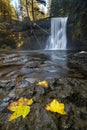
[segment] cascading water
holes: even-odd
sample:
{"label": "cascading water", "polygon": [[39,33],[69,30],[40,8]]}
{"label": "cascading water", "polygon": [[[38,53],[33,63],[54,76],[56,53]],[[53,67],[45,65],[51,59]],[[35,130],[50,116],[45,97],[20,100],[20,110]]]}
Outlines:
{"label": "cascading water", "polygon": [[45,49],[48,50],[65,50],[66,48],[67,41],[66,32],[67,18],[68,17],[63,17],[65,18],[61,17],[59,18],[52,18],[51,21],[51,36],[49,36],[46,47]]}

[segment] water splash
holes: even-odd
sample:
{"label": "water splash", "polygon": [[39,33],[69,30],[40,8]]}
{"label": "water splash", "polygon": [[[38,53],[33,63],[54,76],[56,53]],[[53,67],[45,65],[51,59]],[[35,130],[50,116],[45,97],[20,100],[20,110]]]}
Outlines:
{"label": "water splash", "polygon": [[66,32],[67,18],[68,17],[63,17],[65,18],[61,17],[59,18],[52,18],[51,21],[51,36],[49,36],[46,47],[45,49],[48,50],[65,50],[66,48],[67,41]]}

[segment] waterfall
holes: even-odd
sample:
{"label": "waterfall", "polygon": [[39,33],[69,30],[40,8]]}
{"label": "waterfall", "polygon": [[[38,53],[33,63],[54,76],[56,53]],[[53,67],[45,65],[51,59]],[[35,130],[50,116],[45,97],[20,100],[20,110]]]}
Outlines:
{"label": "waterfall", "polygon": [[51,36],[49,36],[46,47],[45,49],[48,50],[65,50],[66,48],[67,41],[66,32],[67,18],[67,17],[62,18],[64,17],[60,17],[58,18],[52,18],[51,21]]}

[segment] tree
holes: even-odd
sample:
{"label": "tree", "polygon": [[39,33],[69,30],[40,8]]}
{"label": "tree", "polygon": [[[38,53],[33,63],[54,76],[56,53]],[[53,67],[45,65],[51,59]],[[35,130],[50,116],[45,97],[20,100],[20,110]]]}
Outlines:
{"label": "tree", "polygon": [[[20,5],[22,8],[22,12],[24,7],[25,8],[26,8],[27,15],[29,18],[30,19],[32,20],[30,21],[36,21],[36,20],[45,18],[47,15],[47,13],[46,15],[43,9],[41,10],[40,7],[42,4],[44,9],[45,5],[46,7],[46,1],[44,0],[20,0],[21,2],[20,1],[21,5]],[[50,1],[52,0],[48,0]]]}
{"label": "tree", "polygon": [[0,0],[0,18],[6,20],[11,21],[11,20],[13,16],[14,14],[16,18],[16,13],[14,9],[10,4],[10,0]]}

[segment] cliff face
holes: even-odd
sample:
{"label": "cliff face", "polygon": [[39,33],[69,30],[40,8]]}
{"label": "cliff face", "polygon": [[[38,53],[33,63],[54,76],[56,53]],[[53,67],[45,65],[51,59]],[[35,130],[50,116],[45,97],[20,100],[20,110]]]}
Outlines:
{"label": "cliff face", "polygon": [[87,46],[87,39],[86,35],[87,31],[87,23],[86,25],[87,19],[87,0],[52,0],[51,11],[51,16],[57,17],[61,16],[60,17],[68,16],[68,30],[69,28],[68,33],[69,39],[71,39],[73,41],[78,41],[82,43],[82,44]]}

